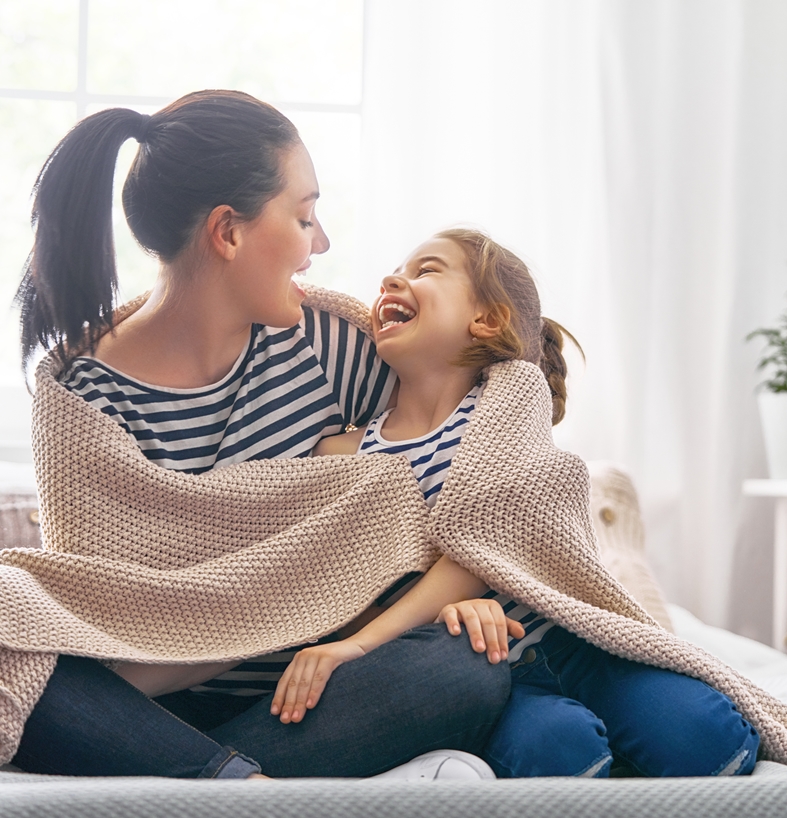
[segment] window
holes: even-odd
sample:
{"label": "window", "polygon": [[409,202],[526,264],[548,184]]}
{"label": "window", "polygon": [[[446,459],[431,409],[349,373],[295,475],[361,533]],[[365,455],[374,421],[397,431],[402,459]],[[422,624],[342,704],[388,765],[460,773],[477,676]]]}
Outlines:
{"label": "window", "polygon": [[[217,0],[137,0],[133,4],[108,0],[4,0],[0,6],[0,228],[0,302],[4,314],[0,327],[0,387],[20,383],[16,314],[9,308],[33,237],[29,226],[30,192],[43,161],[62,136],[81,117],[107,107],[122,106],[151,113],[186,92],[206,88],[232,88],[246,91],[277,106],[294,121],[313,156],[323,194],[319,207],[320,217],[333,242],[330,254],[315,258],[308,280],[351,291],[356,259],[362,77],[363,0],[235,0],[231,5]],[[119,200],[120,187],[137,146],[131,139],[121,150],[116,179],[115,233],[122,301],[150,287],[157,264],[137,247],[126,226]],[[0,441],[17,435],[18,422],[0,407]]]}

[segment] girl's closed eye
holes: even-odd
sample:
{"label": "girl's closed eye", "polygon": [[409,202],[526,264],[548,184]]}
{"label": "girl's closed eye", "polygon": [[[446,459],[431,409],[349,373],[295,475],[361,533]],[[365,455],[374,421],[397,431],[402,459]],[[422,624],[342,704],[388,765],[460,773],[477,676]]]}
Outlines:
{"label": "girl's closed eye", "polygon": [[305,220],[300,220],[300,223],[303,228],[306,229],[310,228],[314,226],[314,222]]}

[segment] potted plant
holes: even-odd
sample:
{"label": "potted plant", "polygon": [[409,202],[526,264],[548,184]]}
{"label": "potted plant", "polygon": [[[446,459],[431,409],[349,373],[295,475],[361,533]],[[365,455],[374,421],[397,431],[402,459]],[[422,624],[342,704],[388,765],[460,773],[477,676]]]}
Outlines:
{"label": "potted plant", "polygon": [[770,477],[774,479],[787,479],[787,310],[781,315],[776,328],[760,328],[747,335],[747,341],[759,336],[765,340],[765,348],[757,366],[758,370],[765,370],[770,377],[762,383],[758,395],[758,400]]}

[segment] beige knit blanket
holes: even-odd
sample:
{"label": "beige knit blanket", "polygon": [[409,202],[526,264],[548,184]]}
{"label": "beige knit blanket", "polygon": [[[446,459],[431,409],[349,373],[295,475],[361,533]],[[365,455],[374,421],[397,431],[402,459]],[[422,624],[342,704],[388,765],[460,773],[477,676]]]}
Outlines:
{"label": "beige knit blanket", "polygon": [[[434,509],[429,512],[406,459],[383,455],[246,462],[196,476],[163,469],[145,459],[132,437],[114,421],[58,384],[52,357],[39,366],[34,407],[34,443],[45,550],[10,549],[0,552],[0,763],[13,757],[26,719],[45,686],[59,652],[146,662],[203,662],[251,657],[316,638],[348,622],[405,572],[425,569],[443,551],[499,589],[609,652],[699,677],[730,696],[761,734],[765,757],[787,763],[787,707],[717,660],[660,628],[600,563],[590,515],[587,469],[578,457],[555,448],[551,435],[551,396],[541,372],[530,363],[510,362],[494,366]],[[323,292],[312,292],[310,304],[339,312],[367,330],[365,311],[355,302]]]}

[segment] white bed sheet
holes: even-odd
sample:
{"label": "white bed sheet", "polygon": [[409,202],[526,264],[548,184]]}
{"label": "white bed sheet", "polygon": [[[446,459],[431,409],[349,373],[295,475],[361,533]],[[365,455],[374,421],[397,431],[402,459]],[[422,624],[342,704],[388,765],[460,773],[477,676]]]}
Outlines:
{"label": "white bed sheet", "polygon": [[787,655],[759,642],[704,623],[688,611],[676,605],[668,604],[667,609],[677,635],[706,650],[746,676],[772,695],[787,703]]}

